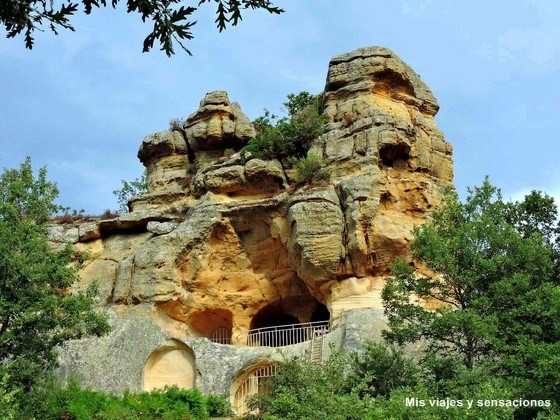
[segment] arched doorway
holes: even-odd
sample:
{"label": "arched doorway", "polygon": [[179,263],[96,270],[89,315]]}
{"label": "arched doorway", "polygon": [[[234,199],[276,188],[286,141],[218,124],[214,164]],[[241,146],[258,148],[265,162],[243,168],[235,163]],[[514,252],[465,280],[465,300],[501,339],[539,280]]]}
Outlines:
{"label": "arched doorway", "polygon": [[187,346],[180,342],[175,340],[169,340],[166,344],[153,352],[148,359],[144,368],[144,390],[148,391],[169,385],[170,386],[175,385],[181,388],[188,389],[194,388],[196,379],[195,360],[194,354]]}
{"label": "arched doorway", "polygon": [[330,329],[330,314],[326,306],[315,300],[309,301],[298,296],[277,301],[262,308],[256,313],[251,322],[246,344],[250,346],[258,346],[281,347],[301,343],[312,339],[314,333],[317,329],[324,333]]}
{"label": "arched doorway", "polygon": [[297,343],[303,341],[295,337],[293,333],[294,327],[300,324],[300,320],[296,317],[283,311],[282,307],[278,305],[269,305],[260,310],[255,316],[251,323],[251,331],[248,338],[251,345],[255,345],[275,347],[279,347]]}
{"label": "arched doorway", "polygon": [[231,335],[233,323],[232,319],[233,317],[231,311],[225,309],[215,308],[210,308],[196,312],[189,318],[188,323],[195,333],[207,338],[216,343],[225,344],[231,344]]}
{"label": "arched doorway", "polygon": [[241,416],[249,413],[249,409],[247,406],[247,399],[252,396],[266,391],[267,381],[274,374],[275,366],[267,362],[264,362],[252,367],[249,371],[238,376],[238,378],[233,383],[232,391],[233,399],[233,406],[237,414]]}

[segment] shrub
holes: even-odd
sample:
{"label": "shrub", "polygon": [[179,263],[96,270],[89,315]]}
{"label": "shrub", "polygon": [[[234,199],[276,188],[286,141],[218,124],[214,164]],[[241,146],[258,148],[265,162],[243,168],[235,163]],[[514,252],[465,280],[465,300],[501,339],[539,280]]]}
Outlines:
{"label": "shrub", "polygon": [[8,385],[9,379],[9,375],[0,370],[0,419],[10,420],[16,418],[17,410],[17,404],[16,397],[19,392],[20,394],[20,389],[16,388],[12,388]]}
{"label": "shrub", "polygon": [[374,397],[381,396],[388,397],[393,390],[400,387],[409,386],[415,386],[418,382],[418,368],[409,358],[405,357],[403,350],[396,347],[374,342],[366,342],[364,352],[354,353],[349,356],[350,366],[352,372],[349,376],[349,382],[354,389],[359,389],[360,395],[368,394]]}
{"label": "shrub", "polygon": [[322,134],[328,117],[321,115],[320,100],[307,92],[303,92],[297,95],[288,95],[288,102],[284,103],[289,116],[280,118],[265,110],[264,116],[258,118],[253,122],[257,129],[257,135],[243,148],[243,152],[250,152],[254,156],[265,159],[284,159],[291,156],[298,157],[304,157],[309,149],[312,141]]}
{"label": "shrub", "polygon": [[298,159],[295,164],[297,170],[295,176],[296,181],[301,182],[308,183],[314,181],[329,180],[330,176],[328,172],[324,167],[324,163],[322,159],[312,154],[308,154],[308,156],[304,158]]}
{"label": "shrub", "polygon": [[[368,343],[364,352],[344,356],[337,351],[324,364],[313,364],[303,360],[294,359],[278,364],[274,375],[268,380],[265,392],[252,397],[249,404],[253,410],[258,409],[258,417],[268,419],[317,419],[322,418],[346,420],[351,419],[478,419],[482,418],[503,419],[512,419],[514,409],[510,407],[481,407],[476,403],[480,400],[513,399],[510,385],[498,379],[482,375],[479,381],[467,376],[449,394],[444,394],[427,378],[422,378],[418,369],[400,350],[382,344]],[[445,406],[447,396],[454,401],[461,400],[462,407]],[[407,404],[407,398],[422,401],[423,406]],[[466,399],[473,400],[474,404],[469,408]],[[547,413],[555,413],[553,406]]]}
{"label": "shrub", "polygon": [[347,392],[347,376],[345,372],[346,360],[340,353],[335,352],[324,364],[310,363],[301,359],[294,359],[277,364],[275,374],[268,380],[266,392],[253,396],[249,401],[249,407],[253,410],[257,409],[268,419],[357,419],[372,418],[368,414],[371,407],[371,399],[361,399],[357,393]]}
{"label": "shrub", "polygon": [[211,395],[206,397],[206,404],[208,412],[211,417],[227,417],[235,415],[229,401],[229,395]]}
{"label": "shrub", "polygon": [[178,131],[181,132],[184,128],[184,124],[182,119],[180,118],[174,118],[169,121],[169,131],[174,132],[174,131]]}
{"label": "shrub", "polygon": [[140,178],[136,178],[132,181],[129,182],[125,180],[121,181],[123,185],[121,189],[114,190],[113,193],[116,197],[119,205],[119,209],[122,213],[126,213],[129,211],[128,206],[128,202],[131,197],[135,196],[139,196],[143,195],[147,193],[147,172],[145,169]]}
{"label": "shrub", "polygon": [[213,416],[225,416],[232,415],[232,409],[225,397],[217,396],[205,396],[198,390],[186,390],[173,386],[137,394],[126,392],[121,396],[81,388],[76,380],[71,380],[67,387],[62,387],[51,380],[51,382],[46,383],[32,394],[24,417],[47,419],[116,419],[138,419],[142,418],[165,419],[207,419]]}
{"label": "shrub", "polygon": [[103,213],[99,218],[103,220],[111,219],[119,217],[121,215],[117,212],[111,211],[110,209],[106,209]]}

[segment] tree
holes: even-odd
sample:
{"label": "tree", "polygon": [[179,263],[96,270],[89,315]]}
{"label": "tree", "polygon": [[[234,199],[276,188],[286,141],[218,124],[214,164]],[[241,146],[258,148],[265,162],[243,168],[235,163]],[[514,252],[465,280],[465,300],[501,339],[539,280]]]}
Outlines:
{"label": "tree", "polygon": [[351,392],[348,380],[347,361],[341,353],[335,352],[323,364],[311,363],[306,360],[294,358],[276,364],[275,373],[267,379],[262,391],[248,399],[248,406],[253,410],[258,409],[266,419],[356,419],[377,418],[370,415],[372,404],[371,398],[362,399],[358,392]]}
{"label": "tree", "polygon": [[[0,21],[7,31],[7,37],[12,38],[24,32],[26,48],[32,49],[34,42],[33,34],[35,30],[49,29],[56,35],[60,29],[74,30],[69,18],[77,12],[81,3],[86,14],[91,14],[94,8],[106,7],[108,3],[115,9],[120,0],[62,0],[59,8],[54,8],[54,1],[40,0],[1,0],[0,5]],[[192,28],[197,22],[192,20],[193,14],[204,4],[214,2],[210,0],[200,0],[191,5],[186,6],[184,0],[127,0],[127,13],[139,13],[143,22],[150,19],[153,24],[153,29],[144,40],[143,47],[143,52],[150,51],[157,39],[162,49],[169,57],[175,53],[174,40],[186,52],[191,55],[190,51],[183,44],[183,40],[193,39]],[[274,6],[270,0],[214,0],[217,5],[216,16],[216,23],[220,32],[226,29],[228,25],[236,26],[242,18],[242,11],[248,9],[263,9],[269,13],[280,14],[283,10]]]}
{"label": "tree", "polygon": [[121,181],[123,185],[121,189],[114,190],[113,193],[117,198],[119,206],[119,210],[123,213],[128,212],[128,202],[131,197],[136,196],[140,196],[147,193],[147,174],[145,169],[140,178],[136,178],[132,181],[129,182],[125,180]]}
{"label": "tree", "polygon": [[302,92],[298,94],[288,94],[288,101],[283,104],[288,114],[281,118],[265,110],[264,116],[259,117],[253,122],[257,129],[257,135],[242,149],[242,153],[249,152],[254,156],[265,159],[274,159],[302,158],[306,156],[313,140],[324,134],[325,126],[329,119],[323,113],[322,97],[312,95],[307,92]]}
{"label": "tree", "polygon": [[[440,378],[454,379],[454,371],[471,371],[483,366],[512,383],[518,395],[529,398],[560,400],[560,284],[556,268],[557,259],[558,212],[551,197],[534,191],[521,202],[504,203],[499,190],[485,180],[481,187],[470,190],[465,202],[461,203],[454,192],[448,192],[444,208],[434,213],[431,222],[414,229],[415,239],[411,246],[412,262],[398,261],[392,270],[396,277],[389,279],[382,293],[390,330],[384,334],[391,341],[399,343],[426,341],[428,347],[426,352]],[[432,274],[417,276],[410,265],[426,267]],[[429,303],[435,310],[426,309],[424,303]]]}
{"label": "tree", "polygon": [[70,294],[70,288],[77,279],[78,260],[69,245],[60,252],[56,252],[51,249],[47,236],[47,228],[51,215],[61,208],[53,203],[58,193],[56,185],[46,180],[46,168],[41,168],[35,178],[29,157],[18,169],[5,170],[0,177],[0,378],[8,378],[9,390],[19,389],[24,392],[29,391],[42,372],[55,366],[57,361],[56,347],[68,340],[90,335],[100,335],[109,330],[105,318],[94,311],[94,300],[95,290],[91,289],[84,293]]}

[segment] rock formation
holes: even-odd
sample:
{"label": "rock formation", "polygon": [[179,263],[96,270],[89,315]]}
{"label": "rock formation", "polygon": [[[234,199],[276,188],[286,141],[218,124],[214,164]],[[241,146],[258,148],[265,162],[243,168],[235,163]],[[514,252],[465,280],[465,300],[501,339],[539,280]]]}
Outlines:
{"label": "rock formation", "polygon": [[[199,386],[207,391],[224,392],[234,380],[235,372],[274,354],[274,349],[206,344],[216,331],[227,331],[233,344],[243,344],[250,329],[292,323],[330,319],[332,326],[340,325],[368,309],[374,318],[367,322],[380,328],[382,308],[380,293],[392,262],[398,257],[407,258],[412,227],[426,221],[452,180],[452,149],[433,121],[438,109],[437,101],[418,75],[390,50],[372,46],[332,58],[323,95],[324,113],[329,119],[325,133],[313,143],[310,152],[322,158],[331,177],[329,182],[289,189],[290,176],[278,160],[242,159],[237,151],[253,137],[256,131],[237,103],[231,103],[225,91],[209,93],[179,131],[150,134],[143,141],[137,156],[148,169],[148,194],[130,200],[131,212],[115,219],[52,228],[52,240],[73,242],[78,250],[88,250],[93,257],[81,273],[82,287],[98,280],[102,305],[113,314],[116,331],[108,339],[110,343],[140,334],[130,331],[142,316],[152,334],[137,357],[143,365],[153,350],[171,355],[150,360],[151,365],[184,358],[197,365]],[[218,354],[229,360],[223,384],[204,372],[204,358]],[[86,341],[71,344],[62,359],[68,362],[67,370],[80,370],[75,360],[87,360]],[[90,381],[95,387],[122,391],[124,387],[96,379]],[[148,388],[163,381],[159,375],[148,373]],[[186,369],[180,381],[190,381],[193,371]],[[136,378],[129,387],[140,390],[142,381]],[[189,147],[196,159],[188,159]],[[181,347],[186,343],[192,353]]]}

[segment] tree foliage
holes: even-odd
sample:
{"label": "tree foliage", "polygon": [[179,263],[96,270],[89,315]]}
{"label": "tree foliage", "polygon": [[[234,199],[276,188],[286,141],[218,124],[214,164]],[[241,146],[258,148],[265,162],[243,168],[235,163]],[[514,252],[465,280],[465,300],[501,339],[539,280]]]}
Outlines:
{"label": "tree foliage", "polygon": [[131,197],[137,197],[147,193],[147,173],[145,169],[140,178],[136,178],[130,182],[125,180],[121,180],[122,184],[122,188],[113,191],[113,194],[117,197],[117,201],[119,205],[120,212],[125,213],[129,212],[128,202]]}
{"label": "tree foliage", "polygon": [[148,392],[136,393],[131,393],[127,391],[122,395],[116,395],[109,393],[82,388],[76,380],[70,380],[66,387],[62,387],[55,381],[51,380],[41,384],[29,397],[32,403],[27,405],[21,412],[20,418],[31,418],[52,420],[63,419],[189,419],[206,419],[233,415],[229,401],[224,396],[204,395],[197,389],[181,389],[176,386],[168,386]]}
{"label": "tree foliage", "polygon": [[267,159],[276,158],[280,160],[290,158],[305,158],[312,142],[324,132],[325,125],[328,119],[322,113],[322,101],[320,97],[314,96],[305,91],[300,93],[288,95],[288,101],[283,104],[287,111],[288,115],[280,118],[266,110],[263,116],[256,119],[254,123],[257,128],[257,135],[243,148],[244,152],[250,152],[257,157]]}
{"label": "tree foliage", "polygon": [[[183,40],[189,40],[193,38],[192,28],[197,22],[193,20],[193,16],[202,5],[210,3],[216,3],[216,23],[220,32],[226,29],[228,25],[236,26],[242,18],[242,11],[249,9],[261,9],[274,14],[281,14],[283,10],[273,5],[270,0],[201,0],[187,3],[183,0],[126,0],[127,13],[139,14],[143,22],[150,21],[153,25],[152,30],[145,39],[143,45],[143,52],[151,51],[156,41],[160,44],[160,49],[170,56],[175,53],[174,42],[190,55],[190,51],[183,45]],[[116,8],[120,0],[62,0],[57,8],[54,1],[40,0],[1,0],[0,5],[0,21],[7,31],[7,37],[12,38],[23,33],[25,40],[26,47],[32,49],[34,42],[33,34],[35,30],[43,31],[47,29],[56,34],[62,29],[75,31],[69,19],[79,10],[81,4],[86,14],[91,14],[94,9],[109,5]]]}
{"label": "tree foliage", "polygon": [[296,158],[293,162],[296,169],[295,180],[299,182],[309,183],[315,181],[327,181],[330,179],[330,175],[325,166],[323,159],[309,152],[307,156],[299,159]]}
{"label": "tree foliage", "polygon": [[346,361],[342,354],[336,353],[323,364],[313,364],[301,359],[293,359],[277,364],[275,374],[267,380],[265,391],[251,398],[249,405],[252,409],[258,409],[266,419],[360,419],[369,418],[370,400],[360,398],[357,392],[349,391],[348,375],[345,371]]}
{"label": "tree foliage", "polygon": [[24,392],[30,389],[40,372],[56,365],[56,347],[67,340],[94,334],[98,335],[107,331],[108,327],[105,319],[93,310],[95,290],[91,289],[86,293],[70,294],[70,288],[77,279],[76,273],[80,262],[69,246],[58,252],[51,250],[47,236],[47,224],[52,214],[61,209],[52,202],[58,194],[57,186],[46,180],[46,168],[41,168],[35,178],[29,157],[18,169],[7,170],[0,176],[0,377],[7,374],[12,388],[21,388]]}
{"label": "tree foliage", "polygon": [[[411,247],[413,264],[427,268],[431,275],[417,276],[410,264],[398,260],[393,270],[396,277],[389,280],[383,292],[383,297],[390,328],[386,335],[389,340],[399,343],[426,341],[428,359],[438,379],[453,380],[455,372],[484,369],[510,381],[519,397],[560,400],[560,285],[557,269],[558,214],[553,199],[541,193],[533,192],[520,202],[505,203],[498,189],[485,180],[481,187],[473,189],[464,203],[460,202],[454,192],[449,191],[445,206],[433,215],[432,221],[414,230],[415,239]],[[430,303],[435,310],[426,309],[425,303]]]}
{"label": "tree foliage", "polygon": [[[251,398],[250,407],[259,410],[258,418],[271,419],[335,419],[340,420],[357,419],[458,419],[513,419],[512,407],[482,407],[477,404],[478,400],[505,399],[510,398],[510,392],[503,381],[484,376],[471,387],[466,377],[463,382],[458,382],[452,393],[445,395],[425,377],[417,363],[403,354],[402,350],[380,343],[369,342],[363,350],[344,355],[337,351],[322,364],[315,364],[305,360],[292,359],[277,364],[275,372],[267,381],[262,393]],[[444,403],[447,396],[457,399],[470,398],[476,403],[471,408],[442,406],[436,402]],[[424,401],[424,406],[407,405],[406,400],[413,398]]]}

